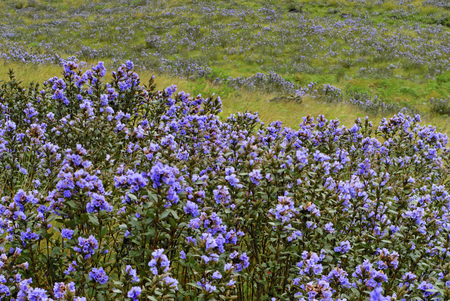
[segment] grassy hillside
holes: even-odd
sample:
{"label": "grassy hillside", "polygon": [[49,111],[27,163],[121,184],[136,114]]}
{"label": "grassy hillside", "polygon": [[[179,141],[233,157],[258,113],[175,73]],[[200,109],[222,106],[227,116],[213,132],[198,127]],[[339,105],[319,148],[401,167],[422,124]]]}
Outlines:
{"label": "grassy hillside", "polygon": [[[36,64],[58,64],[60,59],[72,56],[87,62],[104,60],[111,68],[130,58],[144,71],[160,74],[161,84],[170,76],[170,83],[178,83],[200,93],[215,92],[223,96],[227,113],[243,109],[258,110],[266,118],[280,118],[295,127],[299,115],[324,113],[353,121],[356,116],[372,115],[387,116],[395,113],[404,106],[418,110],[427,120],[446,132],[446,120],[436,117],[450,111],[446,100],[432,107],[429,100],[447,98],[450,87],[450,39],[449,30],[450,22],[449,7],[442,1],[250,1],[91,1],[33,0],[27,1],[1,1],[0,44],[5,67],[17,66],[16,62]],[[268,105],[266,101],[305,87],[311,82],[315,82],[318,89],[325,83],[341,89],[346,103],[325,108],[307,97],[302,105],[282,103]],[[363,104],[356,108],[348,102],[355,96],[367,92],[367,100],[373,101],[375,94],[382,103],[398,105],[375,112]],[[274,72],[283,78],[261,82],[256,73],[268,74]],[[54,73],[41,71],[43,77]],[[22,74],[25,81],[30,75]]]}

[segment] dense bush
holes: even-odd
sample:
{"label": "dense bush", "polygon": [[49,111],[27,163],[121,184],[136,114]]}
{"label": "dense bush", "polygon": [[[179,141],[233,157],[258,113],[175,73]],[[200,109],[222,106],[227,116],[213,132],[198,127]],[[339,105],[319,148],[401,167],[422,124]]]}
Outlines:
{"label": "dense bush", "polygon": [[[406,113],[406,114],[415,115],[419,113],[418,109],[406,103],[406,106],[402,106],[398,103],[388,103],[378,98],[378,96],[371,97],[366,91],[365,93],[349,91],[348,95],[349,97],[348,103],[349,103],[370,114],[374,116],[390,114],[393,112]],[[431,107],[433,108],[433,104]]]}
{"label": "dense bush", "polygon": [[420,117],[395,116],[375,127],[368,120],[358,121],[349,129],[339,125],[339,120],[305,117],[297,130],[282,127],[280,121],[265,126],[254,113],[235,114],[222,121],[217,115],[221,109],[220,98],[193,97],[172,86],[163,91],[154,91],[153,80],[142,86],[138,75],[132,71],[133,63],[128,61],[113,73],[109,84],[102,80],[106,72],[102,62],[83,72],[74,62],[66,62],[62,78],[50,78],[42,87],[35,83],[24,89],[13,75],[1,85],[0,146],[1,237],[0,294],[6,300],[369,300],[448,300],[450,293],[449,243],[450,239],[447,136],[436,132],[434,128],[419,125]]}
{"label": "dense bush", "polygon": [[430,106],[430,111],[435,114],[442,115],[450,115],[450,108],[449,104],[450,100],[448,98],[442,99],[438,99],[432,98],[429,100]]}

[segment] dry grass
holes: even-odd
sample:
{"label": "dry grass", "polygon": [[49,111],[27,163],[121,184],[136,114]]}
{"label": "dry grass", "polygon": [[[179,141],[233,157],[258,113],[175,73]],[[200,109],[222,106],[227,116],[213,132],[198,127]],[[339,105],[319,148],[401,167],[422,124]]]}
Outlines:
{"label": "dry grass", "polygon": [[[230,91],[223,95],[224,87],[218,86],[205,81],[200,85],[196,82],[189,81],[185,79],[170,77],[159,74],[156,78],[157,89],[161,90],[171,85],[177,85],[179,91],[183,91],[199,93],[206,97],[213,93],[222,97],[223,107],[223,112],[220,117],[225,118],[231,114],[248,110],[252,112],[258,112],[261,119],[267,124],[277,120],[282,121],[285,126],[297,128],[303,117],[307,115],[317,116],[322,113],[328,119],[339,119],[343,125],[350,127],[354,122],[356,118],[363,118],[368,114],[351,106],[340,104],[331,104],[329,105],[316,102],[314,99],[305,99],[302,104],[290,102],[269,102],[269,100],[280,95],[275,94],[241,91]],[[15,70],[16,78],[20,80],[25,84],[32,82],[42,82],[53,76],[61,76],[62,68],[54,65],[26,65],[18,63],[3,63],[0,69],[0,79],[5,80],[9,69]],[[424,118],[423,123],[436,126],[439,131],[446,133],[450,133],[450,121],[446,118],[438,116],[431,118]],[[152,75],[150,71],[139,72],[142,83],[146,83]],[[370,116],[375,125],[383,118],[380,116]],[[391,116],[382,116],[387,118]]]}

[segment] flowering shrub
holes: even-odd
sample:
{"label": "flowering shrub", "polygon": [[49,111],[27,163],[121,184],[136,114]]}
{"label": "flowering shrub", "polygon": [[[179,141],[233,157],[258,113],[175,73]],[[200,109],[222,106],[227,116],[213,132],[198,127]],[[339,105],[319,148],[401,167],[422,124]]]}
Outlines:
{"label": "flowering shrub", "polygon": [[432,98],[429,100],[430,106],[430,111],[434,113],[440,115],[450,114],[449,101],[449,99],[436,99]]}
{"label": "flowering shrub", "polygon": [[84,71],[74,62],[65,63],[62,78],[54,77],[43,83],[22,87],[13,75],[0,87],[0,193],[0,298],[5,300],[306,300],[447,300],[450,296],[450,198],[447,179],[449,155],[447,136],[436,132],[433,127],[419,125],[420,117],[398,115],[375,126],[367,119],[363,122],[358,119],[350,129],[340,126],[338,120],[304,117],[298,130],[283,127],[279,121],[266,126],[256,115],[248,112],[230,116],[223,121],[217,116],[221,109],[220,98],[193,97],[172,86],[163,91],[154,91],[153,79],[145,86],[128,60],[105,82],[106,69],[101,62]]}

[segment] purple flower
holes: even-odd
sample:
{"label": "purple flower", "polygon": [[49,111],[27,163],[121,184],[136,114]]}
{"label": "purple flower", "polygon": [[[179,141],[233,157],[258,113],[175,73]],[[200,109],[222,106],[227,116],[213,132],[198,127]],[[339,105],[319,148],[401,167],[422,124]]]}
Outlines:
{"label": "purple flower", "polygon": [[67,275],[69,275],[71,273],[76,271],[77,264],[76,261],[71,261],[73,262],[69,263],[69,265],[68,269],[63,272]]}
{"label": "purple flower", "polygon": [[357,278],[357,282],[365,285],[366,286],[374,288],[381,287],[382,283],[387,281],[388,279],[384,272],[375,270],[369,260],[364,260],[363,264],[357,266],[354,273],[351,275],[356,278]]}
{"label": "purple flower", "polygon": [[169,271],[170,267],[170,262],[165,254],[163,254],[164,250],[165,249],[156,249],[152,254],[152,258],[148,265],[151,269],[150,269],[153,274],[158,276],[160,271],[167,272]]}
{"label": "purple flower", "polygon": [[326,225],[322,228],[326,231],[330,233],[334,233],[335,231],[335,229],[333,227],[333,223],[329,222],[330,223],[324,224]]}
{"label": "purple flower", "polygon": [[125,63],[125,66],[127,70],[128,71],[132,70],[134,68],[134,64],[131,60],[127,60]]}
{"label": "purple flower", "polygon": [[24,247],[26,243],[24,242],[27,240],[35,240],[39,239],[39,235],[34,233],[33,231],[32,233],[30,228],[27,228],[26,232],[21,232],[21,242],[22,240]]}
{"label": "purple flower", "polygon": [[134,269],[129,265],[127,265],[125,269],[125,271],[127,274],[127,276],[131,278],[131,283],[135,283],[140,281],[139,277],[138,277],[135,269]]}
{"label": "purple flower", "polygon": [[185,208],[184,206],[184,211],[186,214],[190,214],[194,217],[197,217],[195,216],[199,215],[198,209],[198,205],[190,201],[187,201]]}
{"label": "purple flower", "polygon": [[92,282],[92,280],[101,284],[105,284],[108,280],[108,276],[107,276],[105,271],[101,268],[97,269],[98,268],[93,268],[91,272],[89,274],[89,278]]}
{"label": "purple flower", "polygon": [[300,274],[303,275],[318,275],[322,274],[323,268],[322,264],[320,262],[325,258],[324,254],[322,254],[318,255],[317,253],[313,252],[307,253],[309,252],[303,251],[302,254],[303,261],[298,262],[296,266],[300,268]]}
{"label": "purple flower", "polygon": [[253,169],[253,170],[249,175],[251,182],[256,185],[259,185],[260,181],[264,178],[263,177],[259,169]]}
{"label": "purple flower", "polygon": [[10,296],[10,292],[9,288],[5,285],[4,284],[0,284],[0,293],[6,295],[6,296]]}
{"label": "purple flower", "polygon": [[348,241],[344,241],[340,243],[340,246],[334,248],[334,251],[337,252],[344,254],[349,252],[351,248],[350,242]]}
{"label": "purple flower", "polygon": [[28,291],[28,296],[27,294],[28,300],[39,301],[44,301],[48,300],[47,291],[43,289],[39,288],[33,288]]}
{"label": "purple flower", "polygon": [[97,65],[92,67],[92,71],[93,71],[97,74],[98,74],[100,78],[104,77],[106,74],[106,69],[104,65],[104,62],[100,61]]}
{"label": "purple flower", "polygon": [[135,286],[134,288],[133,286],[127,294],[128,297],[135,301],[140,300],[137,298],[141,295],[142,289],[139,287]]}
{"label": "purple flower", "polygon": [[239,180],[235,174],[231,174],[231,175],[225,177],[225,179],[229,182],[232,187],[240,188],[243,186],[239,184]]}
{"label": "purple flower", "polygon": [[198,285],[205,291],[208,293],[212,293],[216,290],[216,286],[211,285],[209,281],[205,281],[203,278],[202,281],[198,281],[197,284]]}
{"label": "purple flower", "polygon": [[81,253],[86,254],[84,258],[85,259],[86,259],[90,258],[92,254],[93,255],[95,254],[95,250],[98,249],[98,242],[94,236],[90,235],[88,239],[87,239],[80,237],[78,239],[78,247],[74,247],[73,249],[78,252]]}
{"label": "purple flower", "polygon": [[74,230],[68,229],[62,229],[61,233],[62,237],[70,240],[71,238],[72,240],[72,236],[74,232]]}
{"label": "purple flower", "polygon": [[222,274],[218,271],[215,271],[212,276],[213,279],[220,279],[222,278]]}
{"label": "purple flower", "polygon": [[392,299],[382,296],[382,288],[378,287],[370,293],[370,301],[389,301]]}
{"label": "purple flower", "polygon": [[169,276],[167,276],[164,278],[164,282],[170,287],[176,289],[174,290],[178,290],[178,280],[175,279]]}
{"label": "purple flower", "polygon": [[200,218],[195,218],[193,219],[189,222],[188,227],[193,229],[197,229],[201,226],[202,222],[201,222]]}
{"label": "purple flower", "polygon": [[99,212],[97,211],[104,210],[110,213],[113,209],[113,206],[107,202],[104,196],[104,195],[96,193],[92,193],[90,202],[87,203],[86,208],[87,212],[92,213]]}
{"label": "purple flower", "polygon": [[238,272],[242,271],[242,270],[247,268],[249,265],[249,257],[245,254],[247,253],[242,253],[242,254],[239,258],[238,255],[239,255],[237,251],[234,251],[234,252],[230,254],[229,258],[233,260],[233,262],[236,262],[235,266],[235,270]]}
{"label": "purple flower", "polygon": [[227,186],[224,186],[220,185],[213,191],[214,197],[214,198],[217,204],[223,203],[226,204],[231,200],[231,197]]}
{"label": "purple flower", "polygon": [[423,297],[426,298],[434,294],[435,292],[432,291],[434,288],[432,284],[430,283],[425,282],[427,281],[422,281],[417,288],[423,292]]}
{"label": "purple flower", "polygon": [[66,297],[66,294],[68,288],[71,292],[75,292],[75,284],[72,282],[67,285],[67,286],[62,282],[58,282],[54,284],[54,286],[53,291],[56,298],[59,299]]}
{"label": "purple flower", "polygon": [[408,287],[414,282],[417,280],[417,276],[414,273],[408,272],[402,276],[402,280],[405,282],[402,285],[402,286],[405,285]]}
{"label": "purple flower", "polygon": [[175,167],[171,167],[168,165],[163,165],[162,163],[158,162],[151,168],[149,175],[153,183],[153,187],[156,188],[162,185],[163,183],[169,186],[172,186],[179,180],[175,177],[179,174],[179,170]]}

